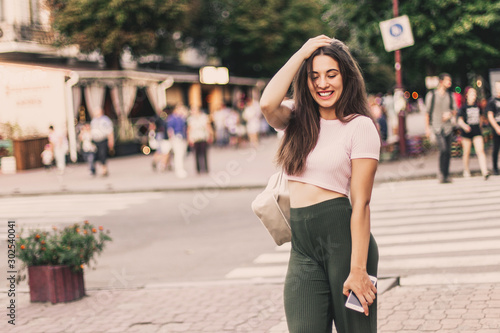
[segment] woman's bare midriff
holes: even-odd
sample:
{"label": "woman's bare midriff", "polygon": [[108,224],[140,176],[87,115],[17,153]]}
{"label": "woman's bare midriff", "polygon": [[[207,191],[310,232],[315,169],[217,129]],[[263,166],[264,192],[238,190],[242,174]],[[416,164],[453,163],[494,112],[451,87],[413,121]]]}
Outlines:
{"label": "woman's bare midriff", "polygon": [[312,205],[331,199],[342,197],[346,197],[345,195],[337,192],[318,187],[314,185],[309,184],[296,181],[289,180],[288,182],[290,194],[290,203],[291,207],[296,208],[304,207]]}

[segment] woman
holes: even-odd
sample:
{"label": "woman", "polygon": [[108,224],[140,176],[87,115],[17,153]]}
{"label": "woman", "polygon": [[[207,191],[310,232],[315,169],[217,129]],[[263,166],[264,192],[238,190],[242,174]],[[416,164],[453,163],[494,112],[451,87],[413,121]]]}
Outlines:
{"label": "woman", "polygon": [[[376,290],[368,275],[377,276],[378,254],[377,246],[370,232],[370,200],[380,149],[380,138],[370,114],[365,91],[365,85],[358,66],[343,43],[323,35],[310,39],[296,52],[271,80],[262,94],[261,109],[271,127],[286,130],[277,155],[277,162],[285,170],[289,183],[291,209],[292,247],[284,292],[285,310],[289,332],[331,332],[333,321],[338,333],[376,332]],[[353,291],[363,306],[364,314],[346,308],[344,304],[349,291]],[[294,81],[294,99],[282,102],[292,81]],[[350,191],[351,203],[348,197]]]}
{"label": "woman", "polygon": [[470,177],[471,175],[469,167],[469,163],[472,144],[473,144],[478,158],[482,175],[486,181],[489,176],[487,168],[486,156],[484,149],[484,143],[481,128],[481,111],[477,103],[477,93],[475,89],[471,87],[465,88],[466,102],[460,109],[458,115],[458,124],[461,128],[462,132],[463,162],[464,168],[463,177]]}
{"label": "woman", "polygon": [[174,156],[174,169],[175,173],[178,178],[186,178],[188,175],[184,165],[184,161],[187,149],[187,138],[186,134],[187,130],[186,118],[187,112],[187,108],[181,104],[176,105],[172,114],[167,117],[167,132],[171,143]]}
{"label": "woman", "polygon": [[66,136],[60,131],[56,131],[52,125],[50,125],[49,128],[48,140],[52,147],[54,157],[58,171],[60,175],[64,174],[66,165],[66,155],[68,152],[68,142]]}

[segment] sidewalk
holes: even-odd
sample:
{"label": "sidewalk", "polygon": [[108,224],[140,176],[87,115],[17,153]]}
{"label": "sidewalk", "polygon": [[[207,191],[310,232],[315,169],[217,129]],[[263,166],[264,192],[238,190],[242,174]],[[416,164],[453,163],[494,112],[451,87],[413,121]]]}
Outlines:
{"label": "sidewalk", "polygon": [[[282,299],[283,281],[220,281],[158,285],[147,285],[143,288],[109,289],[88,289],[85,299],[64,304],[30,303],[28,292],[18,291],[16,295],[16,326],[8,325],[6,315],[0,323],[0,332],[58,333],[151,332],[161,333],[174,332],[219,332],[287,333]],[[178,180],[172,172],[156,173],[151,168],[152,157],[140,155],[110,159],[110,177],[91,177],[85,164],[69,165],[63,177],[41,169],[21,172],[13,175],[0,175],[0,196],[85,193],[143,192],[148,191],[194,191],[209,188],[229,189],[234,188],[260,188],[265,186],[268,178],[275,170],[272,162],[278,141],[272,137],[263,139],[260,148],[221,149],[213,148],[209,151],[210,175],[197,176],[195,172],[193,156],[189,155],[185,163],[190,177]],[[397,286],[396,278],[381,278],[379,286],[378,323],[380,333],[443,332],[473,332],[500,333],[500,286],[485,284],[451,285],[441,286]],[[380,163],[376,178],[377,183],[410,179],[435,178],[438,164],[436,152],[422,157]],[[451,170],[455,176],[462,173],[462,159],[452,159]],[[7,306],[10,299],[4,291],[0,293],[0,306]],[[471,170],[478,171],[477,158],[471,158]]]}

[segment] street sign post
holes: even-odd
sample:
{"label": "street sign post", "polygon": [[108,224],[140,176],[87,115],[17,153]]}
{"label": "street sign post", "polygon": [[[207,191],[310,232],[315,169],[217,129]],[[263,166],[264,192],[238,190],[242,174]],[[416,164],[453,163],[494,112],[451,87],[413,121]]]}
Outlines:
{"label": "street sign post", "polygon": [[407,15],[403,15],[389,20],[383,21],[379,23],[385,48],[387,52],[398,50],[402,48],[407,47],[414,45],[414,41],[409,19]]}

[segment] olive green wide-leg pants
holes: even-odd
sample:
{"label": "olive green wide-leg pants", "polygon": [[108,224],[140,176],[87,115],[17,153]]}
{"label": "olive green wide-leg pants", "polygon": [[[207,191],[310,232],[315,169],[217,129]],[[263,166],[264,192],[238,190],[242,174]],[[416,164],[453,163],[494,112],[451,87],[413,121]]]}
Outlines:
{"label": "olive green wide-leg pants", "polygon": [[[343,197],[325,201],[311,206],[291,209],[292,248],[284,290],[285,312],[290,333],[331,333],[333,322],[338,333],[377,333],[377,300],[369,308],[369,316],[345,307],[345,302],[347,298],[343,293],[343,285],[350,272],[351,246],[351,240],[350,221],[352,210],[349,199]],[[378,256],[378,248],[373,236],[371,236],[368,256],[367,269],[368,275],[377,276]]]}

